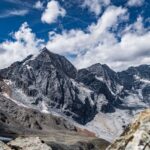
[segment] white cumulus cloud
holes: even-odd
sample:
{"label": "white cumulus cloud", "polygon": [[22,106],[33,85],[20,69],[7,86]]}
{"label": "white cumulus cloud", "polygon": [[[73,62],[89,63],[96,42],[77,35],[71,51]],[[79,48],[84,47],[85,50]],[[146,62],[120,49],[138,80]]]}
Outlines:
{"label": "white cumulus cloud", "polygon": [[75,30],[65,31],[61,34],[51,33],[50,31],[50,39],[47,46],[51,51],[65,55],[74,55],[78,56],[73,60],[74,65],[80,68],[87,67],[95,63],[105,63],[112,67],[113,69],[118,70],[126,69],[128,67],[132,65],[139,65],[145,63],[150,63],[150,43],[149,41],[150,37],[150,33],[143,26],[143,20],[141,16],[138,17],[136,22],[132,24],[122,32],[120,40],[116,37],[116,33],[110,31],[111,28],[116,28],[119,23],[123,21],[128,15],[127,9],[120,7],[109,6],[103,14],[98,20],[97,23],[93,23],[88,27],[86,32],[79,30]]}
{"label": "white cumulus cloud", "polygon": [[95,14],[95,15],[99,15],[101,12],[102,7],[104,6],[108,6],[110,4],[110,0],[84,0],[83,3],[82,7],[88,8],[90,12],[96,13]]}
{"label": "white cumulus cloud", "polygon": [[[117,41],[114,35],[115,34],[110,33],[109,30],[112,27],[117,25],[118,19],[124,18],[124,16],[126,13],[126,9],[119,7],[110,6],[99,19],[96,24],[92,24],[88,27],[87,32],[85,32],[81,30],[75,30],[65,31],[61,34],[54,34],[53,32],[52,36],[50,31],[50,40],[47,44],[47,47],[51,50],[58,53],[67,55],[72,54],[76,54],[77,56],[75,63],[78,67],[85,67],[91,64],[96,63],[95,60],[99,62],[103,62],[100,59],[99,61],[95,59],[95,53],[97,56],[100,52],[104,60],[107,54],[107,52],[103,53],[101,53],[102,49],[107,46],[112,45]],[[94,54],[94,59],[93,59],[92,54],[90,58],[84,59],[84,55],[85,57],[90,52]],[[97,49],[101,47],[99,46],[104,46],[101,50],[99,49],[98,53],[91,52]],[[80,60],[81,57],[81,62]]]}
{"label": "white cumulus cloud", "polygon": [[24,16],[28,14],[29,12],[29,10],[28,9],[24,9],[20,10],[15,9],[13,10],[7,10],[3,12],[0,14],[0,18],[4,18],[16,16]]}
{"label": "white cumulus cloud", "polygon": [[128,0],[127,4],[130,6],[139,6],[143,5],[144,1],[145,0]]}
{"label": "white cumulus cloud", "polygon": [[37,1],[33,7],[36,9],[41,10],[44,8],[43,3],[44,2],[38,1]]}
{"label": "white cumulus cloud", "polygon": [[112,6],[108,6],[108,8],[104,12],[101,17],[99,17],[96,23],[93,23],[87,27],[86,31],[79,29],[65,30],[61,33],[57,33],[54,31],[49,32],[49,40],[47,43],[42,40],[37,38],[36,36],[29,27],[27,23],[22,24],[22,25],[18,31],[13,33],[12,36],[13,40],[8,40],[4,42],[0,43],[0,57],[1,55],[0,64],[0,68],[6,67],[15,61],[22,60],[28,55],[34,53],[38,53],[38,50],[45,46],[51,51],[67,56],[73,56],[72,61],[77,68],[82,68],[87,67],[95,63],[107,64],[111,67],[116,70],[121,70],[125,69],[130,66],[134,66],[142,64],[150,64],[150,41],[149,43],[150,35],[150,31],[144,27],[144,21],[142,17],[143,16],[139,16],[136,21],[132,24],[126,26],[123,30],[119,32],[120,39],[118,39],[117,34],[111,31],[119,26],[119,24],[124,22],[128,17],[128,12],[126,8]]}
{"label": "white cumulus cloud", "polygon": [[36,36],[29,27],[27,23],[25,23],[27,22],[23,23],[17,32],[12,33],[12,36],[13,40],[7,40],[1,43],[0,44],[0,51],[2,50],[0,62],[0,68],[3,68],[8,66],[12,63],[16,61],[20,61],[24,59],[26,57],[31,54],[36,54],[38,51],[43,45],[43,40],[36,38]]}
{"label": "white cumulus cloud", "polygon": [[41,18],[42,22],[50,24],[56,22],[58,18],[58,17],[62,16],[60,17],[64,17],[66,13],[66,10],[60,6],[60,5],[57,1],[53,0],[49,2],[48,1],[47,7],[43,13]]}

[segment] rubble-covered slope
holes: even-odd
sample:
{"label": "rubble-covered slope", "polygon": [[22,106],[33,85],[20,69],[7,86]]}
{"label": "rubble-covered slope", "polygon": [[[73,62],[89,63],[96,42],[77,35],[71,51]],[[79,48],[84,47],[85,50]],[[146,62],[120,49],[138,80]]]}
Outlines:
{"label": "rubble-covered slope", "polygon": [[42,113],[37,110],[20,106],[14,102],[10,99],[0,94],[0,134],[15,133],[19,135],[26,134],[38,131],[47,132],[51,130],[60,130],[65,131],[63,130],[70,131],[77,131],[77,128],[70,123],[66,120],[62,118],[54,116],[50,114],[46,114]]}

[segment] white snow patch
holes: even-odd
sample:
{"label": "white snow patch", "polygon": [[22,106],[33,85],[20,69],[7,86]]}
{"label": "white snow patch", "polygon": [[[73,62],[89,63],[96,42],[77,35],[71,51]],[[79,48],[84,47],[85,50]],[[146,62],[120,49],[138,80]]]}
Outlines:
{"label": "white snow patch", "polygon": [[147,107],[147,104],[146,103],[142,101],[142,93],[140,92],[142,92],[140,88],[139,90],[137,90],[139,94],[137,94],[129,93],[129,96],[125,97],[124,101],[124,105],[128,106],[129,107],[136,107],[134,108],[138,107],[136,108],[141,107]]}
{"label": "white snow patch", "polygon": [[105,96],[106,95],[100,94],[102,95],[98,95],[96,103],[97,103],[97,111],[100,112],[101,111],[101,107],[106,104],[108,103],[108,101]]}
{"label": "white snow patch", "polygon": [[140,81],[146,83],[146,84],[150,84],[150,80],[144,79],[140,79]]}
{"label": "white snow patch", "polygon": [[23,66],[27,64],[30,60],[35,60],[35,59],[39,54],[40,56],[41,51],[37,52],[39,53],[34,53],[30,59],[26,60],[23,64]]}
{"label": "white snow patch", "polygon": [[136,79],[138,81],[142,82],[146,84],[150,84],[150,80],[143,78],[139,77],[141,76],[135,75],[134,74],[134,79]]}
{"label": "white snow patch", "polygon": [[11,98],[7,93],[3,93],[2,95],[6,97],[8,99],[12,101],[19,106],[27,108],[30,108],[20,102],[17,101]]}
{"label": "white snow patch", "polygon": [[116,86],[117,92],[116,93],[118,94],[122,91],[124,87],[121,85],[117,84]]}
{"label": "white snow patch", "polygon": [[77,83],[75,80],[71,79],[72,82],[74,86],[78,88],[79,92],[79,94],[78,95],[82,102],[83,103],[85,104],[85,100],[88,96],[89,101],[90,99],[90,104],[93,105],[94,105],[94,103],[92,99],[91,100],[91,95],[93,92],[93,91],[89,89],[84,85],[81,83]]}
{"label": "white snow patch", "polygon": [[4,81],[8,86],[11,85],[12,85],[12,81],[10,80],[8,80],[4,79]]}
{"label": "white snow patch", "polygon": [[114,113],[106,113],[108,114],[102,113],[98,113],[95,117],[91,122],[87,123],[85,127],[89,130],[95,133],[96,133],[97,137],[104,139],[111,142],[117,138],[123,131],[123,126],[127,125],[131,120],[132,116],[130,115],[128,111],[119,110],[119,109]]}
{"label": "white snow patch", "polygon": [[104,78],[102,77],[100,77],[96,75],[95,78],[100,81],[104,82]]}
{"label": "white snow patch", "polygon": [[28,65],[26,65],[26,66],[28,70],[32,69],[32,67]]}
{"label": "white snow patch", "polygon": [[41,107],[41,112],[46,113],[51,113],[48,111],[48,107],[47,104],[43,101],[42,101],[41,105],[42,109]]}

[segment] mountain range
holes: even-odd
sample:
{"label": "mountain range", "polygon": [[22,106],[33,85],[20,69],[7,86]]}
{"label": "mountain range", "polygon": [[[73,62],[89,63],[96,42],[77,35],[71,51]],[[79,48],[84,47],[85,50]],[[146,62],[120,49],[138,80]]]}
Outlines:
{"label": "mountain range", "polygon": [[[0,70],[0,103],[1,111],[0,119],[4,124],[8,124],[6,131],[9,127],[9,123],[15,133],[14,125],[15,127],[18,123],[18,128],[21,128],[21,123],[25,127],[32,129],[49,129],[48,121],[53,122],[50,126],[64,130],[64,129],[76,131],[76,127],[88,130],[95,133],[97,137],[110,141],[117,137],[123,130],[133,117],[137,113],[150,106],[150,65],[143,65],[136,67],[131,67],[124,71],[116,72],[106,65],[98,63],[86,68],[78,70],[76,67],[63,56],[50,52],[47,48],[43,48],[37,55],[30,55],[22,61],[15,62],[9,67]],[[60,127],[57,127],[58,123]]]}

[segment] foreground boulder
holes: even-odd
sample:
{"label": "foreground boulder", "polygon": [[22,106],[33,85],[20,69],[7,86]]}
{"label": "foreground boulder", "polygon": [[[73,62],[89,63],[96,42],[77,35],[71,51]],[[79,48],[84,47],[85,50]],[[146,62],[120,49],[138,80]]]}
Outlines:
{"label": "foreground boulder", "polygon": [[8,144],[12,149],[19,150],[52,150],[52,149],[37,137],[30,137],[28,138],[18,138],[13,141],[12,141],[9,143]]}
{"label": "foreground boulder", "polygon": [[149,109],[140,113],[134,121],[124,132],[121,136],[121,137],[116,140],[107,150],[150,150],[150,109]]}
{"label": "foreground boulder", "polygon": [[0,150],[11,150],[11,148],[2,142],[0,140]]}

